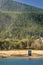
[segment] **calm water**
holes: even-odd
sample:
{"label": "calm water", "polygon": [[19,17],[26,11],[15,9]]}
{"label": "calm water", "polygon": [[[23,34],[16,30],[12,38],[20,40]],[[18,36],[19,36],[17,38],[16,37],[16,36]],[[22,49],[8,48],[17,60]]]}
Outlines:
{"label": "calm water", "polygon": [[28,59],[16,59],[18,58],[14,59],[15,58],[11,59],[12,58],[8,59],[0,59],[0,65],[43,65],[43,59],[35,59],[37,60],[33,59],[34,60]]}

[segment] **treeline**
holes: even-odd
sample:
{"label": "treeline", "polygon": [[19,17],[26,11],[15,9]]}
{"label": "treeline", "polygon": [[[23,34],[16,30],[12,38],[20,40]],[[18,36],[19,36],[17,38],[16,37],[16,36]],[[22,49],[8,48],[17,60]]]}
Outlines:
{"label": "treeline", "polygon": [[8,50],[21,49],[26,49],[30,48],[36,50],[34,49],[39,50],[43,50],[43,43],[41,39],[42,38],[37,38],[33,36],[32,37],[24,39],[18,40],[20,39],[12,39],[6,38],[8,39],[3,39],[1,40],[0,38],[0,50]]}

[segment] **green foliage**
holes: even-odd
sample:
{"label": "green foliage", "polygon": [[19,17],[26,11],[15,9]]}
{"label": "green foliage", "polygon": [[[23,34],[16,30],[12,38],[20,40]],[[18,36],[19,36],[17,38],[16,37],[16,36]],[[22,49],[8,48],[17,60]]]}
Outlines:
{"label": "green foliage", "polygon": [[5,40],[7,39],[0,40],[0,50],[8,50],[21,49],[27,49],[27,42],[28,44],[28,48],[34,49],[43,50],[43,42],[41,41],[39,40],[41,39],[35,39],[32,37],[33,38],[26,40],[28,39],[23,40],[25,39],[19,40],[14,40],[16,39],[12,40],[14,39]]}
{"label": "green foliage", "polygon": [[[26,13],[20,12],[22,13],[17,12],[19,13],[15,12],[17,13],[13,12],[3,11],[1,12],[0,13],[0,50],[4,50],[17,49],[26,49],[27,47],[27,45],[33,49],[43,49],[43,44],[39,44],[38,42],[38,46],[35,42],[34,44],[34,40],[35,40],[41,37],[42,35],[43,37],[43,13],[37,13],[33,12],[35,13],[29,12],[24,12]],[[18,42],[22,39],[26,39],[26,41],[24,41]],[[6,41],[7,38],[8,38],[10,39]],[[19,39],[19,40],[18,41],[18,39]],[[28,40],[27,41],[27,39],[28,39]]]}
{"label": "green foliage", "polygon": [[[41,45],[40,42],[39,40],[36,44],[35,41],[35,40],[41,38],[39,37],[43,37],[43,9],[38,8],[31,6],[20,3],[12,0],[0,0],[0,50],[4,50],[17,49],[26,49],[27,47],[27,46],[32,48],[33,49],[43,49],[43,45],[41,41]],[[25,41],[21,39],[27,39]]]}
{"label": "green foliage", "polygon": [[[2,12],[4,11],[0,12],[0,38],[13,38],[20,39],[25,38],[30,35],[31,36],[37,36],[35,37],[43,36],[43,13],[26,13],[28,12],[23,13],[19,13],[9,12],[11,13],[7,12]],[[39,20],[40,18],[40,22]]]}
{"label": "green foliage", "polygon": [[19,45],[20,45],[20,49],[26,49],[27,45],[27,42],[25,41],[21,41]]}

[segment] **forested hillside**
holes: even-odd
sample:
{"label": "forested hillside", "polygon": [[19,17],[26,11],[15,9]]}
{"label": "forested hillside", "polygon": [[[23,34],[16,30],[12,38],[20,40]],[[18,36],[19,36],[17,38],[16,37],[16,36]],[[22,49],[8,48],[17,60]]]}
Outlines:
{"label": "forested hillside", "polygon": [[[30,43],[31,45],[31,49],[41,49],[42,51],[43,47],[43,43],[41,39],[39,38],[43,37],[43,13],[29,12],[14,12],[8,11],[10,12],[6,11],[0,11],[0,50],[5,50],[18,49],[27,49],[27,43],[29,48]],[[38,39],[38,40],[37,41],[37,39]]]}
{"label": "forested hillside", "polygon": [[18,13],[14,12],[9,12],[11,13],[7,12],[0,12],[0,38],[8,38],[6,37],[10,38],[8,37],[15,38],[20,38],[18,39],[22,38],[26,38],[27,35],[32,35],[30,36],[34,35],[32,36],[36,35],[40,36],[38,35],[43,36],[43,13],[33,13],[29,12],[31,13],[25,13],[27,12],[24,13],[20,12],[22,13],[16,12]]}
{"label": "forested hillside", "polygon": [[43,47],[43,43],[41,39],[42,36],[43,38],[43,9],[37,8],[32,6],[17,2],[13,0],[0,0],[0,50],[4,50],[17,49],[27,49],[30,45],[31,49],[41,49],[42,51]]}

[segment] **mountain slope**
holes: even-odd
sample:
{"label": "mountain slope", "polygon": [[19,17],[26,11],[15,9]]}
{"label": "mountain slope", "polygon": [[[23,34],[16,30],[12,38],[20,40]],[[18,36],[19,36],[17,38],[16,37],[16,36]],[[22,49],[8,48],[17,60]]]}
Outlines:
{"label": "mountain slope", "polygon": [[[33,36],[35,35],[40,36],[38,35],[43,36],[43,13],[40,12],[43,12],[43,10],[32,6],[27,5],[20,3],[17,2],[12,0],[0,0],[0,38],[10,38],[8,37],[12,38],[16,38],[20,39],[21,38],[25,38],[30,35],[30,36],[34,35]],[[2,10],[3,10],[3,11],[2,12]],[[38,12],[39,12],[39,13],[38,14]]]}
{"label": "mountain slope", "polygon": [[30,36],[34,35],[33,36],[35,35],[40,36],[38,35],[43,36],[43,13],[21,13],[9,12],[11,13],[7,12],[0,12],[0,38],[10,38],[8,37],[12,38],[16,38],[20,39],[21,38],[25,38],[30,35]]}
{"label": "mountain slope", "polygon": [[42,9],[38,8],[28,5],[24,4],[11,0],[0,0],[0,8],[1,10],[14,11],[43,11]]}

